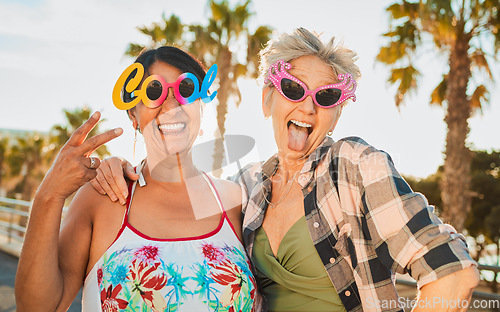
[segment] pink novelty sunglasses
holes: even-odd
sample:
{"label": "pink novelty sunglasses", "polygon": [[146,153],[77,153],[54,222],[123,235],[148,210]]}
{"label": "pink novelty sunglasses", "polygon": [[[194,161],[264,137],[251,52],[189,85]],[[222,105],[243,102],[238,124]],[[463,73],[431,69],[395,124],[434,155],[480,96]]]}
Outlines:
{"label": "pink novelty sunglasses", "polygon": [[356,82],[349,73],[338,75],[339,83],[319,87],[314,90],[309,90],[305,84],[297,78],[288,73],[287,70],[291,70],[291,64],[287,63],[282,60],[279,60],[271,65],[268,72],[268,75],[265,80],[265,84],[271,81],[275,88],[287,99],[293,102],[302,102],[308,95],[312,96],[314,103],[320,107],[326,108],[330,108],[341,104],[351,97],[356,102],[355,90],[357,85]]}

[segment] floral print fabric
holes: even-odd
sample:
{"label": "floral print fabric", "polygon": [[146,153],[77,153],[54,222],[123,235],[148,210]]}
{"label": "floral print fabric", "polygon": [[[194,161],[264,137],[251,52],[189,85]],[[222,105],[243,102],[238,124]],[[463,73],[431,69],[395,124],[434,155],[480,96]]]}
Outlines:
{"label": "floral print fabric", "polygon": [[105,312],[118,311],[235,311],[252,311],[256,290],[256,283],[250,269],[250,265],[243,248],[224,216],[224,223],[220,230],[212,236],[203,239],[176,241],[158,241],[145,239],[136,234],[126,226],[123,232],[96,264],[87,278],[84,289],[84,311],[97,311],[86,297],[92,296],[89,283],[95,282],[100,296],[100,309]]}

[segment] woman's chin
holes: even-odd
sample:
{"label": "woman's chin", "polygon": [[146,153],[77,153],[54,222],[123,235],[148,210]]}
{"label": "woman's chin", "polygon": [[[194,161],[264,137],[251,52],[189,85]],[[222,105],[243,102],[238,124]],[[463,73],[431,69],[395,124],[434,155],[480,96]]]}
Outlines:
{"label": "woman's chin", "polygon": [[190,132],[186,129],[179,133],[169,134],[165,134],[160,132],[155,139],[157,148],[161,151],[158,151],[164,153],[167,155],[174,155],[185,151],[190,149],[192,144],[193,143],[191,139]]}
{"label": "woman's chin", "polygon": [[188,141],[189,140],[184,140],[180,142],[166,142],[165,145],[165,150],[163,151],[167,157],[173,155],[182,154],[188,151],[191,147]]}
{"label": "woman's chin", "polygon": [[146,141],[146,147],[147,153],[148,163],[153,166],[165,161],[175,163],[179,161],[177,155],[182,158],[187,155],[192,145],[192,143],[189,137],[173,139],[172,138],[161,140]]}

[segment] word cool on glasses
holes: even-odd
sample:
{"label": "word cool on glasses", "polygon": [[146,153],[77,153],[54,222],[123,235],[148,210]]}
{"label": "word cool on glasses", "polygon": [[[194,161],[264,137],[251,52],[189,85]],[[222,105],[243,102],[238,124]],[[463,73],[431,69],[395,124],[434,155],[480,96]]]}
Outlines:
{"label": "word cool on glasses", "polygon": [[[131,109],[141,101],[148,107],[153,108],[160,106],[163,101],[167,96],[169,87],[173,87],[174,94],[177,100],[183,105],[189,104],[200,98],[206,103],[211,102],[215,97],[218,91],[214,91],[212,94],[208,95],[208,90],[212,85],[216,77],[218,69],[217,64],[213,64],[209,69],[204,78],[200,89],[198,79],[193,73],[184,73],[180,75],[174,83],[169,84],[160,75],[152,75],[146,78],[143,83],[144,88],[137,89],[141,83],[144,75],[144,67],[139,63],[134,63],[125,69],[118,79],[113,89],[112,99],[114,104],[118,109],[125,110]],[[149,82],[155,82],[161,85],[160,91],[161,95],[156,98],[149,99],[147,92]],[[189,88],[190,95],[184,94],[179,90],[186,79],[191,80],[193,85]],[[125,85],[124,91],[133,94],[134,99],[126,102],[122,99],[121,91]],[[127,79],[136,71],[135,75],[125,84]]]}

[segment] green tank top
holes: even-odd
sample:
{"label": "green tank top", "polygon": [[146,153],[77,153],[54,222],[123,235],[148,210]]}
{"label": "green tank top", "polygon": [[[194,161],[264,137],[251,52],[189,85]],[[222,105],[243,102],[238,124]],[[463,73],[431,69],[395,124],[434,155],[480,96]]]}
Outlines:
{"label": "green tank top", "polygon": [[269,311],[330,311],[337,312],[346,311],[339,297],[328,276],[320,258],[313,244],[308,231],[304,215],[290,228],[283,238],[279,246],[276,257],[274,255],[263,227],[259,228],[256,232],[253,250],[253,259],[262,290],[269,303]]}

